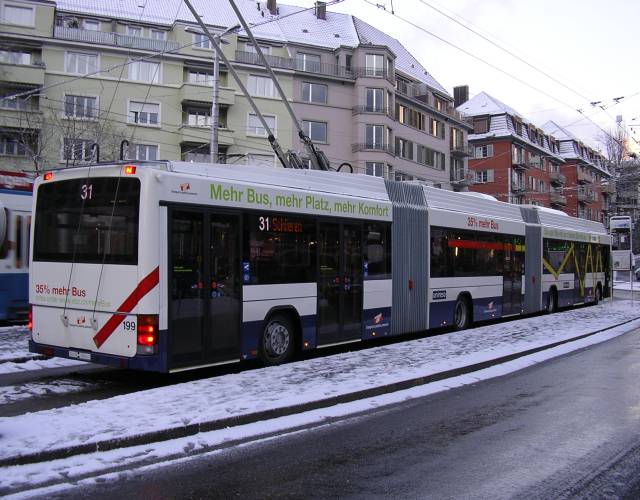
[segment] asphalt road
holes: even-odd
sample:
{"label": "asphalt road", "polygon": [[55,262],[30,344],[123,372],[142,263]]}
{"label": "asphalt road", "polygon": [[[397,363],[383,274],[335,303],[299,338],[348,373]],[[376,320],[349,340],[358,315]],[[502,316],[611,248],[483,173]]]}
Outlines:
{"label": "asphalt road", "polygon": [[515,498],[639,498],[640,488],[640,330],[608,342],[558,358],[517,373],[378,410],[329,425],[309,428],[289,435],[213,453],[176,464],[124,474],[120,478],[64,491],[53,498],[250,498]]}

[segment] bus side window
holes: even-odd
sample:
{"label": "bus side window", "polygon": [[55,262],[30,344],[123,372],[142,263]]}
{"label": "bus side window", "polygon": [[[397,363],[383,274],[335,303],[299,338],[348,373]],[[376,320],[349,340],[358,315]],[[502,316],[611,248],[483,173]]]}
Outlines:
{"label": "bus side window", "polygon": [[11,225],[11,215],[8,209],[4,208],[6,224],[5,234],[3,239],[0,243],[0,259],[6,259],[8,256],[10,244]]}
{"label": "bus side window", "polygon": [[22,221],[23,217],[21,215],[17,215],[15,219],[16,231],[16,239],[15,258],[14,256],[16,270],[17,269],[21,268],[23,264],[22,257],[23,242],[22,239],[23,232],[22,229]]}

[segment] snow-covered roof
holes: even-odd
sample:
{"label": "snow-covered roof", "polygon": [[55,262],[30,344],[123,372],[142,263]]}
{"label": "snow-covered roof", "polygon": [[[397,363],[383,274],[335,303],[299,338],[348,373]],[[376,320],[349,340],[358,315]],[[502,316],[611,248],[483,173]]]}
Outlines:
{"label": "snow-covered roof", "polygon": [[[257,2],[253,0],[236,0],[236,4],[257,38],[285,43],[297,43],[333,49],[343,46],[356,48],[360,45],[370,44],[388,46],[396,56],[395,66],[397,70],[431,87],[444,95],[451,97],[441,84],[431,75],[399,41],[370,25],[351,15],[326,11],[326,19],[317,19],[313,9],[277,3],[278,15],[272,16],[266,6],[266,1]],[[142,4],[139,0],[56,0],[57,8],[62,11],[126,20],[135,22],[171,26],[177,21],[196,22],[191,13],[182,0],[148,0]],[[225,0],[192,0],[194,7],[207,25],[224,28],[238,24],[238,20],[229,3]]]}
{"label": "snow-covered roof", "polygon": [[[560,153],[563,158],[568,159],[578,159],[590,165],[606,174],[611,174],[604,163],[604,157],[599,153],[587,146],[580,147],[581,141],[567,129],[550,120],[541,127],[546,132],[555,136],[560,142]],[[599,159],[595,160],[590,156],[590,152]]]}
{"label": "snow-covered roof", "polygon": [[512,108],[485,92],[481,92],[458,107],[458,111],[468,116],[491,115],[495,115],[507,113],[513,116],[523,117],[522,115]]}

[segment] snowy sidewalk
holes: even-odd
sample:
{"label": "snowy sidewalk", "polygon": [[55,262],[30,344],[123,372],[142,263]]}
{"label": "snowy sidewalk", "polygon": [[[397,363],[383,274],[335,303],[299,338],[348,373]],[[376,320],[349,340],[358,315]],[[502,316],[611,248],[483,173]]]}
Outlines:
{"label": "snowy sidewalk", "polygon": [[481,368],[516,357],[520,353],[542,348],[599,331],[626,321],[619,333],[640,327],[640,307],[621,300],[560,313],[489,325],[464,331],[318,358],[281,366],[254,370],[149,390],[47,411],[0,419],[0,465],[37,462],[77,454],[175,438],[230,426],[259,421],[423,384],[442,377]]}

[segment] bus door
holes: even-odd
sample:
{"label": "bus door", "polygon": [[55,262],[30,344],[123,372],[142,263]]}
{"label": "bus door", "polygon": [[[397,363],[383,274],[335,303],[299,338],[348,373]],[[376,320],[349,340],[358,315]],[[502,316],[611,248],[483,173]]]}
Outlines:
{"label": "bus door", "polygon": [[523,253],[516,252],[515,249],[504,250],[503,295],[502,315],[504,316],[516,314],[520,314],[522,305],[522,259]]}
{"label": "bus door", "polygon": [[361,224],[328,222],[320,222],[319,227],[319,267],[317,319],[317,343],[321,345],[344,342],[362,338],[362,325],[363,280],[362,229]]}
{"label": "bus door", "polygon": [[170,211],[170,263],[169,360],[170,368],[235,359],[239,359],[241,310],[240,249],[240,221],[238,216],[176,209]]}

